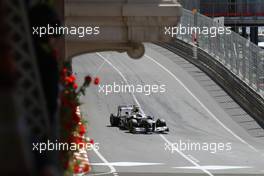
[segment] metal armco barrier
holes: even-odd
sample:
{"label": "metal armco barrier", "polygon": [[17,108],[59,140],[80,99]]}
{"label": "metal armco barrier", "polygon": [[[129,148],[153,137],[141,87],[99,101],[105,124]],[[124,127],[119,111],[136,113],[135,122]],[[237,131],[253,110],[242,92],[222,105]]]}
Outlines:
{"label": "metal armco barrier", "polygon": [[[197,39],[198,47],[206,52],[221,63],[227,68],[235,75],[244,82],[251,88],[264,98],[264,49],[259,48],[258,46],[252,43],[238,34],[234,32],[230,34],[218,34],[214,37],[200,33],[197,34]],[[184,9],[180,24],[185,27],[199,27],[201,30],[204,27],[210,28],[220,26],[214,20],[198,13],[196,19],[194,14],[191,11]],[[183,35],[181,34],[177,34],[177,38],[189,44],[193,44],[193,38],[192,34],[188,33]]]}

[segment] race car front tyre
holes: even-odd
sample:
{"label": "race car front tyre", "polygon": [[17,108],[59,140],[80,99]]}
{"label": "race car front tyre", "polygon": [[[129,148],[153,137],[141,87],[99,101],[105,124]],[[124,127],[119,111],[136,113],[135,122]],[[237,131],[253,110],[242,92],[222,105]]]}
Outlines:
{"label": "race car front tyre", "polygon": [[152,120],[148,119],[149,120],[146,120],[144,124],[146,134],[147,133],[153,132],[153,125]]}
{"label": "race car front tyre", "polygon": [[136,131],[135,132],[135,128],[137,125],[137,120],[135,119],[130,119],[129,122],[129,130],[131,133],[135,133]]}
{"label": "race car front tyre", "polygon": [[156,126],[158,127],[162,127],[166,126],[166,121],[163,119],[158,119],[156,122]]}

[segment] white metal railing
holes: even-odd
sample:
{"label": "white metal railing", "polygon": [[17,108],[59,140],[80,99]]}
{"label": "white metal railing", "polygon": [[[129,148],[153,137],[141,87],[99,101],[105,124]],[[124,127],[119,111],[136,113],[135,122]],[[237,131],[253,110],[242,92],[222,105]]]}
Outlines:
{"label": "white metal railing", "polygon": [[[216,37],[210,37],[207,35],[201,34],[197,34],[197,40],[199,48],[205,51],[212,56],[221,63],[227,68],[234,74],[243,81],[249,86],[263,97],[264,97],[264,49],[262,49],[248,40],[233,31],[231,34],[217,34]],[[204,26],[208,28],[220,26],[213,19],[198,13],[196,17],[195,16],[191,11],[184,9],[180,24],[186,27],[198,27],[203,28]],[[185,35],[179,34],[178,33],[177,38],[185,42],[189,43],[193,43],[193,35],[189,33]],[[195,17],[198,20],[195,21]]]}

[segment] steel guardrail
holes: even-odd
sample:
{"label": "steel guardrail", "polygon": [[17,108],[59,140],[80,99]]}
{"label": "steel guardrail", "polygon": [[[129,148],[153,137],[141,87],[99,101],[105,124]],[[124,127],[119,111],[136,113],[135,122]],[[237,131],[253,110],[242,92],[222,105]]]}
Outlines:
{"label": "steel guardrail", "polygon": [[[232,31],[231,34],[217,34],[216,37],[211,37],[207,35],[201,34],[197,34],[197,39],[198,47],[203,50],[221,63],[231,72],[235,75],[263,98],[264,98],[264,49],[262,49],[253,43],[236,33]],[[195,14],[188,10],[183,9],[183,14],[180,23],[182,26],[189,27],[198,27],[203,28],[204,26],[210,28],[220,26],[213,19],[198,13],[197,14],[195,22]],[[176,38],[190,44],[193,44],[193,34],[188,33],[186,35],[178,34]]]}

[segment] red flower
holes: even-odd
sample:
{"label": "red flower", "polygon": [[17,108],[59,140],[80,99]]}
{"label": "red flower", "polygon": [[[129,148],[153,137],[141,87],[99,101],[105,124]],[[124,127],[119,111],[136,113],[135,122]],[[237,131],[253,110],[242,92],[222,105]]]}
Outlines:
{"label": "red flower", "polygon": [[101,84],[100,83],[100,81],[99,77],[96,77],[94,80],[94,84],[97,85]]}
{"label": "red flower", "polygon": [[74,75],[70,75],[69,77],[72,81],[73,83],[76,79],[76,77]]}
{"label": "red flower", "polygon": [[72,84],[73,82],[73,80],[69,77],[65,77],[64,81],[66,85]]}
{"label": "red flower", "polygon": [[90,139],[90,144],[94,144],[94,140],[92,139]]}
{"label": "red flower", "polygon": [[73,170],[75,174],[76,174],[80,173],[81,169],[80,168],[77,164],[75,164]]}
{"label": "red flower", "polygon": [[73,88],[76,90],[78,87],[79,86],[75,83],[74,82]]}
{"label": "red flower", "polygon": [[82,123],[79,127],[79,132],[80,136],[82,136],[86,133],[86,129],[84,125]]}
{"label": "red flower", "polygon": [[85,77],[85,83],[87,84],[91,84],[89,83],[93,80],[92,79],[89,75]]}
{"label": "red flower", "polygon": [[89,172],[90,170],[90,166],[87,164],[85,164],[83,168],[83,172]]}
{"label": "red flower", "polygon": [[74,84],[74,83],[76,79],[77,78],[73,75],[71,75],[67,77],[64,79],[64,81],[66,84],[66,85],[70,84]]}

